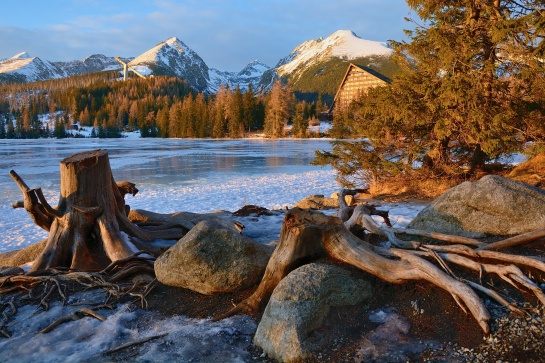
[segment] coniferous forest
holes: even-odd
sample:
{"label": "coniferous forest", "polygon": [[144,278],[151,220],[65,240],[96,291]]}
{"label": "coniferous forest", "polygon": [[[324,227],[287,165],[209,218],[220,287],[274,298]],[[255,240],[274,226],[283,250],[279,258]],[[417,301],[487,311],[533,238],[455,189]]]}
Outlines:
{"label": "coniferous forest", "polygon": [[[215,95],[198,93],[191,89],[187,82],[178,78],[162,76],[147,78],[131,78],[126,81],[120,81],[118,72],[103,72],[41,82],[0,85],[0,138],[30,138],[53,137],[59,138],[73,136],[66,130],[78,124],[83,127],[93,127],[92,137],[121,137],[121,131],[140,131],[142,137],[185,138],[239,138],[251,133],[262,132],[271,137],[284,137],[284,126],[289,122],[292,126],[291,134],[295,137],[310,137],[307,127],[327,106],[321,102],[296,101],[294,94],[290,87],[277,80],[270,92],[256,92],[249,86],[248,91],[243,92],[238,88],[221,87]],[[49,116],[50,124],[40,121],[44,114]]]}

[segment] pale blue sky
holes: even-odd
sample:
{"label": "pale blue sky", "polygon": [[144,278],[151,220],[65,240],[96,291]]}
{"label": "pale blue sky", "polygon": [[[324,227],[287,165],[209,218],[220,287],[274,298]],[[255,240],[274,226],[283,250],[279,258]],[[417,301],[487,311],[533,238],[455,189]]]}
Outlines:
{"label": "pale blue sky", "polygon": [[124,57],[136,56],[174,35],[199,54],[210,67],[231,71],[241,70],[248,63],[256,59],[272,67],[303,41],[329,35],[339,29],[350,29],[362,38],[375,41],[404,40],[403,30],[411,26],[403,18],[412,15],[404,0],[236,0],[232,1],[208,0],[31,0],[18,1],[8,0],[2,3],[2,14],[0,18],[0,59],[8,58],[23,51],[46,60],[54,61],[82,59],[91,54],[117,55]]}

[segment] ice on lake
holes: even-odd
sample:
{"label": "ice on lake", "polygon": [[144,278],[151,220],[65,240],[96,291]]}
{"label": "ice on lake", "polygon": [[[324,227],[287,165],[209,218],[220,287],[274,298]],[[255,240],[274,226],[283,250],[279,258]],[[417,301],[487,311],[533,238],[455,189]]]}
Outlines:
{"label": "ice on lake", "polygon": [[59,163],[63,158],[79,152],[96,149],[107,149],[114,178],[134,182],[140,191],[135,197],[127,196],[125,201],[134,209],[145,209],[162,213],[185,211],[200,213],[221,210],[235,211],[248,203],[271,209],[280,209],[291,206],[302,198],[312,194],[328,195],[338,189],[333,169],[309,165],[316,150],[330,150],[330,143],[326,140],[277,140],[255,139],[229,140],[131,139],[41,139],[37,140],[0,140],[0,233],[3,237],[0,247],[0,252],[21,248],[47,237],[46,232],[35,226],[24,210],[11,208],[11,203],[22,199],[22,193],[9,175],[10,170],[15,170],[31,188],[41,187],[50,204],[57,205],[60,190]]}

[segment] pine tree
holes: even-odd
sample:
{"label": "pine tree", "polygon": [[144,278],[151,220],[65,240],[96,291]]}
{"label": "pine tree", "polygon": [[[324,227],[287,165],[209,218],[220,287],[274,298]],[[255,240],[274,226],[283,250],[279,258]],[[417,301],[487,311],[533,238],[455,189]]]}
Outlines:
{"label": "pine tree", "polygon": [[[428,127],[430,134],[431,162],[439,165],[452,162],[454,148],[464,164],[473,170],[483,168],[486,160],[518,149],[522,135],[514,130],[525,130],[523,120],[529,115],[519,80],[529,72],[542,79],[545,69],[541,66],[531,68],[530,63],[543,62],[536,59],[535,51],[541,47],[540,31],[534,34],[536,22],[533,18],[544,12],[545,5],[541,0],[524,1],[525,6],[520,6],[518,1],[497,0],[486,2],[467,0],[446,5],[435,1],[408,1],[408,3],[429,26],[418,26],[410,35],[413,42],[399,44],[396,53],[405,69],[415,69],[408,77],[412,84],[411,90],[420,98],[426,100],[424,112],[425,116],[434,116]],[[529,83],[522,87],[530,92],[533,86]],[[400,82],[401,87],[408,86],[407,82]]]}
{"label": "pine tree", "polygon": [[30,113],[28,107],[24,107],[22,110],[22,128],[25,133],[28,133],[31,129],[31,120]]}
{"label": "pine tree", "polygon": [[180,128],[181,126],[181,137],[188,138],[192,138],[196,137],[195,127],[194,122],[195,124],[195,119],[194,115],[195,111],[195,105],[193,95],[189,93],[184,99],[181,111]]}
{"label": "pine tree", "polygon": [[257,101],[251,83],[248,86],[247,92],[244,93],[243,98],[243,118],[244,128],[249,132],[257,127]]}
{"label": "pine tree", "polygon": [[62,138],[66,138],[66,131],[65,126],[63,121],[59,119],[59,118],[58,114],[55,118],[54,125],[53,137],[58,138],[56,139]]}
{"label": "pine tree", "polygon": [[0,139],[5,139],[6,137],[6,125],[3,117],[0,116]]}
{"label": "pine tree", "polygon": [[284,136],[284,128],[290,116],[290,104],[293,100],[293,95],[290,90],[286,85],[283,85],[281,81],[276,81],[273,85],[272,89],[270,93],[266,109],[264,130],[266,135],[275,138]]}
{"label": "pine tree", "polygon": [[294,116],[292,122],[292,136],[299,138],[305,137],[308,125],[308,116],[307,103],[304,101],[297,103]]}
{"label": "pine tree", "polygon": [[241,91],[239,87],[237,87],[234,93],[232,93],[228,103],[226,112],[228,121],[228,127],[229,137],[234,138],[238,138],[242,137],[244,132],[243,117],[244,113],[243,106],[243,99]]}
{"label": "pine tree", "polygon": [[131,104],[129,114],[128,127],[132,130],[136,129],[138,125],[138,102],[134,100]]}
{"label": "pine tree", "polygon": [[225,112],[228,94],[227,89],[222,85],[216,94],[214,101],[214,117],[213,122],[212,137],[217,138],[221,138],[225,137],[225,133],[227,128],[226,121],[226,112]]}
{"label": "pine tree", "polygon": [[195,121],[196,137],[200,138],[211,137],[211,127],[212,125],[210,119],[209,111],[206,99],[203,93],[199,93],[195,100]]}
{"label": "pine tree", "polygon": [[163,138],[168,138],[169,126],[169,113],[168,109],[164,108],[160,110],[159,110],[157,114],[157,118],[158,136],[162,137]]}

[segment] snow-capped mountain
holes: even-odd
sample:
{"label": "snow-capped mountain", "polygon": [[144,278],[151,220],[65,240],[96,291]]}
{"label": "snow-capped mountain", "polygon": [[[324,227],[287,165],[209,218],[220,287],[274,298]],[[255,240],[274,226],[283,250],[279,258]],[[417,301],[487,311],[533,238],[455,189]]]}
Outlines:
{"label": "snow-capped mountain", "polygon": [[201,57],[184,43],[176,37],[172,37],[133,59],[129,64],[140,73],[144,75],[167,75],[179,77],[187,80],[192,87],[201,92],[214,93],[218,90],[221,85],[227,85],[232,88],[239,86],[245,92],[250,82],[254,90],[258,88],[261,77],[266,70],[271,68],[257,61],[252,62],[239,72],[227,72],[208,67]]}
{"label": "snow-capped mountain", "polygon": [[317,39],[305,41],[294,49],[291,54],[279,61],[275,68],[278,75],[282,77],[290,76],[291,77],[295,76],[301,71],[315,64],[334,58],[349,60],[366,57],[374,55],[385,56],[390,55],[392,51],[385,43],[362,39],[353,32],[349,30],[339,30],[325,38],[321,37]]}
{"label": "snow-capped mountain", "polygon": [[[309,68],[335,58],[346,61],[371,56],[390,55],[391,51],[384,43],[362,39],[349,30],[339,30],[327,37],[305,41],[294,49],[290,55],[281,59],[274,69],[254,60],[239,72],[227,72],[208,67],[204,60],[194,51],[176,37],[171,37],[129,61],[129,65],[143,75],[166,75],[179,77],[188,81],[190,85],[198,91],[214,94],[222,84],[234,88],[239,87],[245,92],[249,83],[256,92],[262,89],[268,90],[277,77],[296,79]],[[9,59],[0,61],[0,81],[28,82],[108,70],[121,69],[120,65],[114,58],[99,54],[92,55],[81,61],[59,62],[43,61],[36,57],[32,58],[24,52]]]}
{"label": "snow-capped mountain", "polygon": [[120,69],[121,66],[119,62],[115,60],[115,58],[106,56],[101,54],[96,54],[89,56],[83,60],[78,60],[66,62],[51,62],[69,76],[104,71]]}
{"label": "snow-capped mountain", "polygon": [[239,72],[223,72],[213,68],[209,69],[209,81],[208,90],[211,94],[217,92],[221,85],[227,85],[234,90],[237,86],[245,93],[248,89],[248,85],[251,84],[254,92],[260,88],[260,83],[264,73],[271,68],[255,59]]}
{"label": "snow-capped mountain", "polygon": [[22,52],[9,59],[0,61],[0,82],[4,81],[15,82],[32,82],[66,77],[83,74],[111,70],[120,69],[121,65],[112,57],[107,57],[100,54],[92,55],[82,60],[78,60],[66,62],[57,62],[43,61],[37,57],[30,57],[27,52]]}
{"label": "snow-capped mountain", "polygon": [[133,59],[129,64],[143,75],[154,74],[175,76],[187,80],[192,87],[199,91],[207,91],[209,78],[209,68],[200,56],[176,37],[172,37],[161,43]]}
{"label": "snow-capped mountain", "polygon": [[155,75],[167,75],[176,76],[187,80],[192,87],[199,91],[210,93],[215,93],[221,85],[226,85],[232,88],[239,87],[246,92],[249,82],[254,89],[258,88],[261,77],[266,70],[271,68],[257,61],[252,62],[239,72],[228,72],[208,67],[201,57],[184,43],[176,37],[172,37],[133,59],[129,64],[139,72],[144,75],[154,74]]}
{"label": "snow-capped mountain", "polygon": [[0,81],[4,80],[18,82],[30,82],[64,77],[65,75],[61,70],[51,63],[47,61],[43,61],[37,57],[31,57],[27,52],[22,52],[6,60],[0,61]]}

